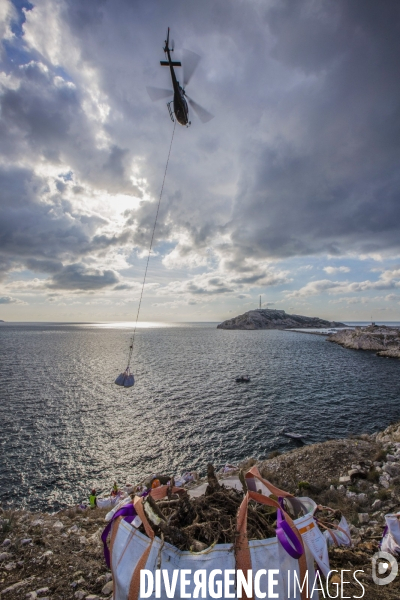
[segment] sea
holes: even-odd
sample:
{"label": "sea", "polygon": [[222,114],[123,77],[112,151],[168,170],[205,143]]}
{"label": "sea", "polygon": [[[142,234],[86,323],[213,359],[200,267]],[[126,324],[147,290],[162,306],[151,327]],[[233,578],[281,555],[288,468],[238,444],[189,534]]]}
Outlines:
{"label": "sea", "polygon": [[[301,433],[306,444],[380,430],[400,419],[400,361],[376,357],[374,352],[348,350],[327,341],[325,336],[273,330],[251,331],[231,331],[216,329],[216,323],[142,323],[136,332],[132,365],[136,381],[133,387],[125,389],[114,384],[115,377],[126,367],[132,323],[0,323],[0,504],[52,512],[86,499],[91,488],[107,496],[115,480],[120,485],[137,482],[154,473],[176,475],[191,469],[205,475],[207,463],[212,462],[216,468],[251,457],[263,459],[273,450],[284,451],[296,447],[297,442],[284,436],[285,432]],[[249,375],[250,383],[236,383],[235,377]]]}

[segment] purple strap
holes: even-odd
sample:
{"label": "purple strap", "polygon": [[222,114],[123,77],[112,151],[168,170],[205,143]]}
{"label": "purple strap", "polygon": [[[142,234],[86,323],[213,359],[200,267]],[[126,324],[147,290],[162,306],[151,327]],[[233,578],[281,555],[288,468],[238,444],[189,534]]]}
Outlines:
{"label": "purple strap", "polygon": [[284,550],[294,559],[299,559],[302,555],[304,551],[301,541],[299,540],[290,526],[285,520],[281,509],[277,509],[277,527],[276,531],[277,537]]}
{"label": "purple strap", "polygon": [[102,533],[101,538],[103,543],[104,551],[104,557],[108,568],[110,568],[110,552],[107,543],[107,539],[109,534],[111,530],[112,524],[115,519],[122,516],[129,523],[131,523],[137,515],[137,514],[132,503],[124,506],[116,512]]}
{"label": "purple strap", "polygon": [[379,549],[381,549],[382,543],[385,536],[387,535],[388,531],[388,527],[389,526],[385,525],[382,535],[382,538],[379,544]]}

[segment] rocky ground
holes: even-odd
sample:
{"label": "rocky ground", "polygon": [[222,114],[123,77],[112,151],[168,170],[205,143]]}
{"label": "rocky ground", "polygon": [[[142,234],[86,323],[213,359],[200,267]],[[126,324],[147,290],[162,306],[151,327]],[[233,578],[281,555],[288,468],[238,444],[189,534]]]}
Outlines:
{"label": "rocky ground", "polygon": [[242,329],[246,330],[269,329],[311,328],[319,328],[346,327],[343,323],[327,321],[316,317],[309,317],[297,315],[289,315],[284,310],[264,309],[250,310],[244,314],[225,321],[217,326],[217,328],[224,329]]}
{"label": "rocky ground", "polygon": [[[373,583],[371,575],[371,558],[377,550],[384,525],[384,514],[400,511],[400,424],[395,424],[378,434],[331,441],[299,448],[281,455],[276,455],[258,464],[261,474],[278,485],[299,496],[310,496],[320,503],[341,511],[350,523],[353,542],[353,548],[330,548],[331,569],[365,570],[361,579],[366,590],[364,598],[368,600],[400,598],[400,576],[388,586],[378,586]],[[0,511],[0,599],[62,600],[71,599],[83,600],[110,599],[112,595],[112,580],[104,562],[100,534],[104,526],[105,512],[98,509],[82,511],[72,507],[56,514],[34,513],[23,511]],[[346,586],[347,595],[360,595],[360,587]],[[251,459],[239,466],[244,470],[256,462]]]}
{"label": "rocky ground", "polygon": [[371,325],[367,327],[358,327],[354,329],[346,329],[330,335],[327,339],[349,349],[366,350],[375,351],[378,356],[396,358],[400,358],[400,329],[393,327]]}

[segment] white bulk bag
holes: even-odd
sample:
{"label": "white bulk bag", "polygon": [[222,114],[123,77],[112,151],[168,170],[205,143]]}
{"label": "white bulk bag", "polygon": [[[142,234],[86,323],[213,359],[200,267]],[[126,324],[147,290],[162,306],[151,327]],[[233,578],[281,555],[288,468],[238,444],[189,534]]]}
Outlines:
{"label": "white bulk bag", "polygon": [[[145,528],[147,535],[143,534],[120,517],[113,522],[111,537],[111,566],[114,584],[114,600],[138,600],[140,589],[140,569],[150,570],[154,574],[157,569],[168,570],[170,582],[174,569],[190,569],[193,574],[185,591],[192,594],[194,589],[193,572],[197,570],[204,570],[208,573],[213,570],[240,569],[246,574],[248,569],[253,569],[253,579],[258,569],[276,569],[280,570],[279,583],[274,589],[282,600],[288,599],[288,572],[291,578],[291,600],[318,599],[318,590],[311,594],[315,576],[314,563],[315,557],[325,574],[330,570],[325,540],[315,523],[311,512],[293,521],[283,510],[284,518],[304,550],[298,561],[287,553],[276,537],[264,540],[247,541],[247,506],[250,499],[272,507],[281,508],[277,501],[264,495],[249,491],[243,501],[238,514],[238,537],[234,548],[233,544],[218,544],[198,553],[180,550],[156,537],[147,520],[143,507],[143,498],[135,496],[134,507]],[[306,569],[308,572],[309,591],[304,585],[303,591],[293,590],[293,578],[296,571],[299,582],[303,581]],[[151,495],[158,500],[167,494],[168,485],[152,490]],[[260,580],[260,590],[266,592],[267,578],[263,576]],[[180,589],[180,578],[178,577],[174,598],[181,598]],[[253,468],[252,475],[269,485],[259,474],[257,469]],[[166,600],[167,596],[162,579],[161,584],[161,599]]]}
{"label": "white bulk bag", "polygon": [[390,553],[395,556],[400,556],[400,513],[395,514],[389,514],[385,515],[386,526],[384,530],[383,537],[380,548],[381,551]]}

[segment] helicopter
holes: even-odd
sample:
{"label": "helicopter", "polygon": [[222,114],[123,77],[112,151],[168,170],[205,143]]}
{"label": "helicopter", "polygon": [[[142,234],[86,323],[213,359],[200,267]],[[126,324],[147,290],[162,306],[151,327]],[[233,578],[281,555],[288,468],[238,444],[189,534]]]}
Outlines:
{"label": "helicopter", "polygon": [[[183,88],[176,77],[174,67],[182,67],[181,61],[172,61],[171,54],[174,50],[174,44],[172,40],[172,48],[169,47],[170,28],[168,26],[167,38],[163,49],[168,60],[160,61],[160,66],[165,66],[170,68],[173,90],[169,90],[150,86],[146,88],[152,101],[155,101],[173,96],[173,100],[167,103],[167,105],[171,120],[174,121],[174,116],[181,125],[190,127],[188,103],[203,123],[210,121],[214,116],[207,111],[187,95],[185,89],[191,78],[200,60],[200,56],[193,52],[188,50],[183,51],[184,72],[183,83]],[[173,104],[173,111],[170,105]]]}

